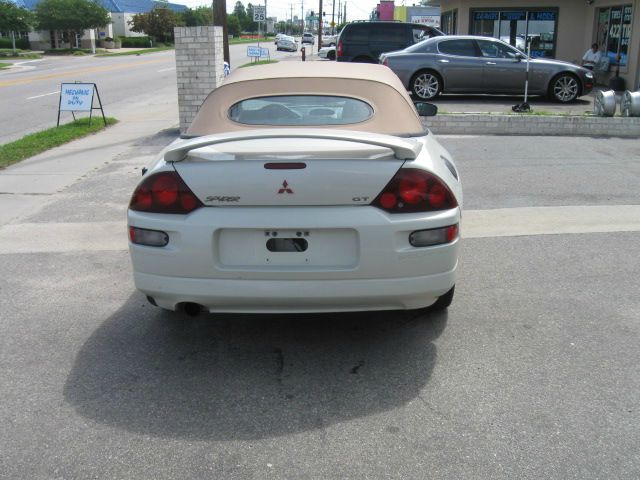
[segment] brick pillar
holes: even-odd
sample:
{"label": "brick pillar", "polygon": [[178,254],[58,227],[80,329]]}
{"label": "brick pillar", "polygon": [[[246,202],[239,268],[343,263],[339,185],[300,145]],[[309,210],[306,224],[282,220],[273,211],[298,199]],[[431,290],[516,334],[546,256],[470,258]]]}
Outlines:
{"label": "brick pillar", "polygon": [[223,27],[205,26],[199,27],[174,27],[176,67],[180,128],[181,133],[186,132],[204,100],[210,92],[219,86],[224,78],[223,65]]}

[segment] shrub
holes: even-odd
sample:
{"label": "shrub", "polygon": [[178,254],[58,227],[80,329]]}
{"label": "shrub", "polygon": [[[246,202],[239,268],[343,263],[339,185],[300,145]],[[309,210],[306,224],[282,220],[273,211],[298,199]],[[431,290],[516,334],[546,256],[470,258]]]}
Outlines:
{"label": "shrub", "polygon": [[[19,49],[26,50],[30,49],[30,44],[28,39],[20,38],[16,38],[16,48]],[[12,49],[12,38],[0,37],[0,49]]]}
{"label": "shrub", "polygon": [[122,48],[149,48],[151,45],[150,39],[148,36],[138,37],[122,37],[121,35],[120,39],[122,43]]}

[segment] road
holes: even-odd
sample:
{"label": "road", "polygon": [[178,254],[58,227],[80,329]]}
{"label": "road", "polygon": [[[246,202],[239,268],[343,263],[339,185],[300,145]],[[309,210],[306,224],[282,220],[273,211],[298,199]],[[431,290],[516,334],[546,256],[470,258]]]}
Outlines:
{"label": "road", "polygon": [[[115,117],[133,101],[144,105],[159,99],[176,101],[177,96],[176,85],[175,57],[173,50],[137,56],[102,57],[84,56],[66,56],[58,57],[48,56],[42,59],[17,62],[21,67],[0,71],[0,145],[29,133],[56,125],[60,83],[78,81],[97,83],[106,115]],[[231,64],[235,67],[248,62],[246,55],[246,44],[230,45]],[[299,56],[301,53],[277,52],[274,43],[261,43],[261,46],[269,48],[272,59],[281,59]],[[70,121],[71,113],[62,113],[62,122]]]}
{"label": "road", "polygon": [[[133,287],[125,237],[125,208],[142,164],[176,135],[170,131],[146,138],[70,187],[51,195],[40,211],[0,228],[0,477],[14,479],[85,478],[364,479],[636,479],[640,477],[640,275],[640,232],[612,221],[621,210],[638,208],[640,142],[628,139],[448,136],[440,139],[457,160],[466,192],[461,261],[455,301],[447,313],[396,312],[311,315],[210,315],[188,320],[152,307]],[[524,233],[501,216],[506,210],[530,230]],[[582,224],[565,215],[577,208],[582,212]],[[536,225],[557,225],[536,233]],[[481,216],[490,220],[470,226]],[[562,220],[574,227],[569,235]]]}

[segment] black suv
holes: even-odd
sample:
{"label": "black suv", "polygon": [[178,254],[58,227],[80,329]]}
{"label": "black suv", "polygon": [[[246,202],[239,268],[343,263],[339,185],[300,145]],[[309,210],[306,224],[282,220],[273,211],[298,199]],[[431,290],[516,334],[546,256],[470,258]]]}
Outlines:
{"label": "black suv", "polygon": [[392,51],[401,50],[407,47],[427,38],[444,35],[441,31],[435,28],[420,24],[389,21],[361,21],[348,23],[340,33],[337,44],[336,55],[337,61],[345,62],[378,63],[378,59],[381,54]]}

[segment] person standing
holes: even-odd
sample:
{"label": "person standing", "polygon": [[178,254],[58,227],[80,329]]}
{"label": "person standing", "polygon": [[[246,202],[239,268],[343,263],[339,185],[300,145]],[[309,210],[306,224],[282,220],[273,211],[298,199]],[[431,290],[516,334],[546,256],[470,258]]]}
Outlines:
{"label": "person standing", "polygon": [[601,58],[601,53],[598,48],[598,44],[594,43],[591,47],[584,55],[582,59],[582,64],[586,69],[594,70],[595,67],[599,62]]}

